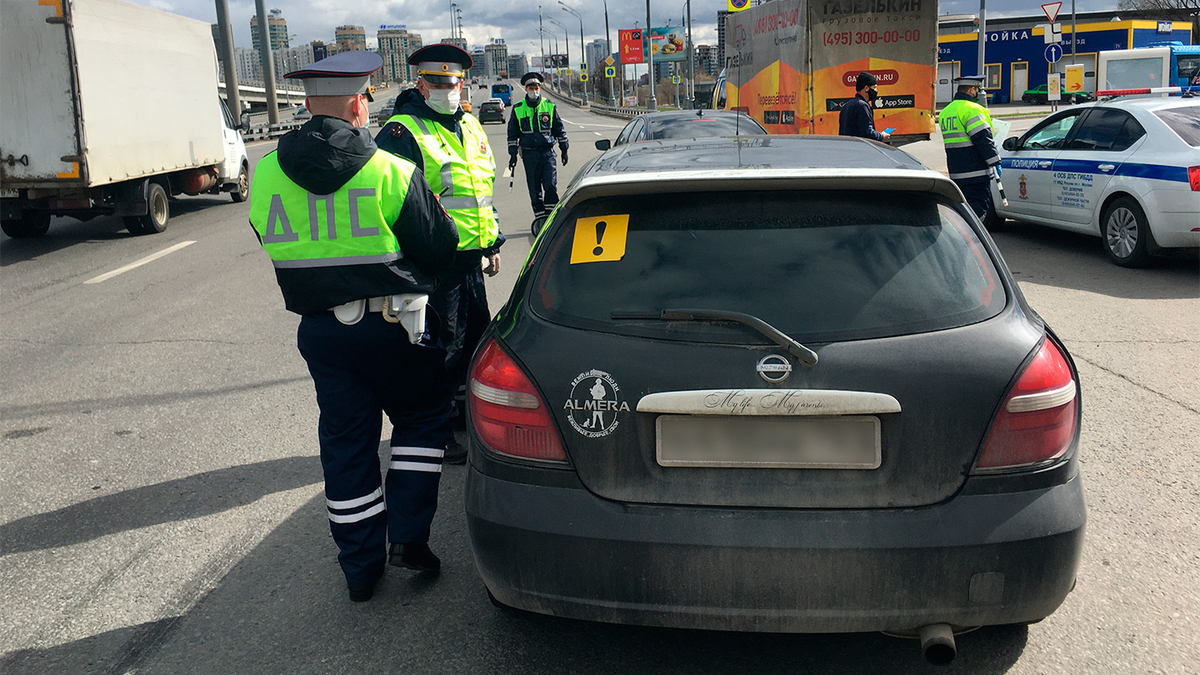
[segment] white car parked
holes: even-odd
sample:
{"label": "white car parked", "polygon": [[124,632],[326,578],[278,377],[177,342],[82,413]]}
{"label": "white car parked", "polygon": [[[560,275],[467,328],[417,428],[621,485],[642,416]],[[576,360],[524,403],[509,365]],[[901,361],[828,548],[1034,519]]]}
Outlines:
{"label": "white car parked", "polygon": [[989,226],[996,226],[1007,218],[1100,236],[1113,263],[1124,266],[1142,266],[1159,249],[1200,247],[1200,100],[1175,97],[1117,99],[1072,107],[1048,116],[1020,137],[1005,138],[1000,153],[1008,206],[1003,206],[993,182],[994,214],[989,214]]}

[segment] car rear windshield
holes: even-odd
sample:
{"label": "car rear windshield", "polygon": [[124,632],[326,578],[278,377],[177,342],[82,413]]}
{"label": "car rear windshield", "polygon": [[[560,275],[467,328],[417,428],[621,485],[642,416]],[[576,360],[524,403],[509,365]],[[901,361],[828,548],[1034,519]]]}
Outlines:
{"label": "car rear windshield", "polygon": [[758,124],[743,117],[732,115],[712,115],[700,117],[690,115],[686,117],[654,120],[649,124],[650,138],[654,140],[711,137],[722,137],[740,135],[762,135],[766,133]]}
{"label": "car rear windshield", "polygon": [[1155,110],[1154,113],[1189,145],[1195,147],[1200,147],[1200,106],[1190,105]]}
{"label": "car rear windshield", "polygon": [[536,251],[529,306],[538,315],[553,322],[594,330],[657,338],[744,343],[761,343],[759,334],[730,324],[684,324],[612,318],[612,313],[657,311],[665,309],[715,309],[751,314],[799,340],[823,341],[900,335],[958,327],[991,318],[1002,310],[1008,299],[992,260],[961,212],[927,193],[813,191],[742,191],[603,198],[585,202],[554,220]]}

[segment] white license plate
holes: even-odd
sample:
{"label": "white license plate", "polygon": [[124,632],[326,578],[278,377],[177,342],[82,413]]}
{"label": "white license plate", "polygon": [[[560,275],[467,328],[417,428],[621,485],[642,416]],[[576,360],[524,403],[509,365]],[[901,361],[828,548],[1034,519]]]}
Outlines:
{"label": "white license plate", "polygon": [[19,191],[16,189],[0,189],[0,198],[15,198],[19,197]]}
{"label": "white license plate", "polygon": [[851,416],[788,418],[744,418],[719,416],[659,415],[656,424],[657,463],[665,467],[792,468],[799,469],[877,469],[881,463],[880,420],[874,416]]}

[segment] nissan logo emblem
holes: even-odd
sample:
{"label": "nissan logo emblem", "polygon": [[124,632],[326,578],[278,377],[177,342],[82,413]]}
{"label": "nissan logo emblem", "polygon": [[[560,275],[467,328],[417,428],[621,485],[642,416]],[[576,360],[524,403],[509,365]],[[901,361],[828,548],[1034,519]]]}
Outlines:
{"label": "nissan logo emblem", "polygon": [[787,359],[779,355],[774,354],[763,357],[757,364],[755,368],[763,379],[769,382],[780,382],[786,379],[792,373],[792,365]]}

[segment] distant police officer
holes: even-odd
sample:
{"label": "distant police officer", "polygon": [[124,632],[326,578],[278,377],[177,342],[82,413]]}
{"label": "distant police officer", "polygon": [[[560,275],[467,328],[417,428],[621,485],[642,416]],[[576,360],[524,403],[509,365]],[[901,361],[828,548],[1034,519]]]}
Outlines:
{"label": "distant police officer", "polygon": [[[427,545],[436,503],[443,454],[450,434],[443,350],[431,344],[425,330],[422,307],[438,276],[452,267],[457,241],[456,228],[412,163],[379,150],[364,128],[370,119],[365,91],[371,74],[383,65],[379,55],[361,51],[339,54],[287,75],[304,81],[311,121],[281,138],[277,149],[259,162],[251,191],[250,221],[271,260],[288,310],[301,315],[296,342],[313,378],[320,412],[318,429],[328,515],[352,601],[368,600],[383,573],[390,539],[390,564],[432,572],[439,571],[440,562]],[[378,453],[384,411],[392,421],[391,460],[383,492]]]}
{"label": "distant police officer", "polygon": [[510,171],[514,172],[519,150],[524,166],[531,203],[535,219],[548,215],[558,203],[557,182],[554,147],[557,142],[562,154],[562,165],[567,165],[569,144],[562,121],[553,102],[541,96],[542,76],[534,71],[522,76],[521,82],[526,92],[524,99],[514,105],[509,119],[507,133]]}
{"label": "distant police officer", "polygon": [[[459,235],[456,281],[439,290],[430,300],[446,322],[441,338],[447,347],[447,365],[452,380],[464,390],[469,361],[490,318],[483,277],[484,271],[491,277],[500,271],[499,249],[505,240],[499,231],[492,203],[496,163],[485,132],[477,119],[464,113],[460,106],[463,78],[473,64],[469,53],[454,45],[434,44],[415,51],[406,62],[417,67],[417,88],[404,91],[397,99],[395,112],[376,137],[379,147],[415,163],[457,225]],[[457,464],[465,462],[466,452],[452,440],[444,461]],[[484,258],[487,266],[481,270]]]}
{"label": "distant police officer", "polygon": [[993,173],[999,171],[1000,159],[991,133],[992,123],[989,111],[978,102],[982,90],[983,78],[979,76],[964,76],[954,79],[958,86],[954,99],[939,114],[939,124],[945,146],[948,175],[959,187],[971,208],[981,219],[985,218],[992,205],[990,186]]}
{"label": "distant police officer", "polygon": [[877,78],[869,72],[861,72],[856,79],[856,96],[845,103],[842,107],[839,117],[839,135],[859,137],[880,141],[886,141],[891,134],[876,131],[874,126],[873,109],[874,102],[878,96],[877,87]]}

